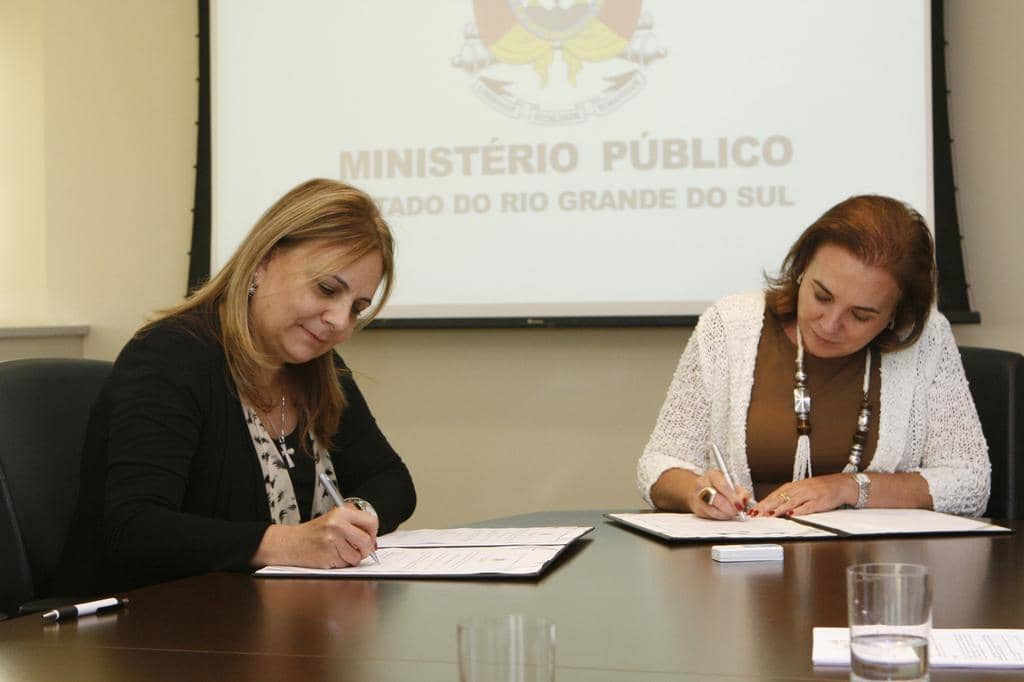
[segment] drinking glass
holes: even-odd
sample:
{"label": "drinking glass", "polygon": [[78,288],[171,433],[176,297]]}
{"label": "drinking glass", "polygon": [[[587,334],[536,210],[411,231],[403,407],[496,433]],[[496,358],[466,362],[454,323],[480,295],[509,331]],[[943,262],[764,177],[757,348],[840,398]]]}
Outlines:
{"label": "drinking glass", "polygon": [[928,647],[932,617],[932,594],[930,574],[926,566],[901,563],[875,563],[849,566],[847,570],[847,588],[851,659],[851,680],[882,680],[919,681],[928,679]]}
{"label": "drinking glass", "polygon": [[548,619],[518,614],[511,614],[494,617],[479,617],[463,620],[457,627],[460,678],[461,682],[550,682],[554,681],[555,655],[555,625]]}

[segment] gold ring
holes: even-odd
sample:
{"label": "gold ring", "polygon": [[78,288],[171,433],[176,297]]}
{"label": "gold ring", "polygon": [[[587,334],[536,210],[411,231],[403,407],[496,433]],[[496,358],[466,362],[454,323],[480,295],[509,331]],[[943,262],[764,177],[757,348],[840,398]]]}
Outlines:
{"label": "gold ring", "polygon": [[783,492],[779,492],[779,496],[783,501],[783,502],[787,504],[791,502],[791,500],[790,496]]}
{"label": "gold ring", "polygon": [[698,494],[700,500],[709,506],[713,504],[718,492],[717,490],[709,486],[701,489]]}

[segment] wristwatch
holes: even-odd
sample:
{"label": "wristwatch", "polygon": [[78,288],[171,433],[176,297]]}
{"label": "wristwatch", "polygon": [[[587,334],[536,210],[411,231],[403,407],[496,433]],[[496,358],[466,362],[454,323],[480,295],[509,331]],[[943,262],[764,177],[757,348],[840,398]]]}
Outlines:
{"label": "wristwatch", "polygon": [[853,508],[860,509],[866,507],[868,500],[870,491],[871,479],[866,473],[859,472],[852,474],[858,485],[858,499]]}
{"label": "wristwatch", "polygon": [[369,513],[375,517],[377,517],[376,510],[370,502],[360,497],[348,497],[343,500],[343,503],[352,503],[358,510]]}

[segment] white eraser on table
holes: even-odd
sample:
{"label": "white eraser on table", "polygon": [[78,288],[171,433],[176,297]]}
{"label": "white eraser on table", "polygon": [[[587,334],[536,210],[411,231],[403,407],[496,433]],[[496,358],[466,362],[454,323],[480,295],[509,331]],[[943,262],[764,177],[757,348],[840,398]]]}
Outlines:
{"label": "white eraser on table", "polygon": [[779,561],[783,560],[783,549],[781,545],[775,544],[747,544],[743,545],[716,545],[711,548],[712,559],[719,562]]}

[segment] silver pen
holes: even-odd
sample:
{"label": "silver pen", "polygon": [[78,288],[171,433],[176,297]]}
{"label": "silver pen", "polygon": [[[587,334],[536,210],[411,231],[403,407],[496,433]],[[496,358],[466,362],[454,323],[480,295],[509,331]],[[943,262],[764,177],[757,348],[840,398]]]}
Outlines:
{"label": "silver pen", "polygon": [[[319,478],[324,488],[328,493],[337,507],[344,507],[344,500],[329,478],[325,473],[320,473]],[[361,511],[368,511],[362,503],[362,500],[353,500],[353,504]],[[380,564],[380,561],[375,551],[372,551],[368,554],[375,563]]]}
{"label": "silver pen", "polygon": [[[710,442],[709,444],[718,467],[733,493],[735,493],[735,485],[728,469],[725,464],[724,459],[718,447],[714,442]],[[741,509],[738,513],[739,518],[744,521],[749,520],[745,511]]]}

